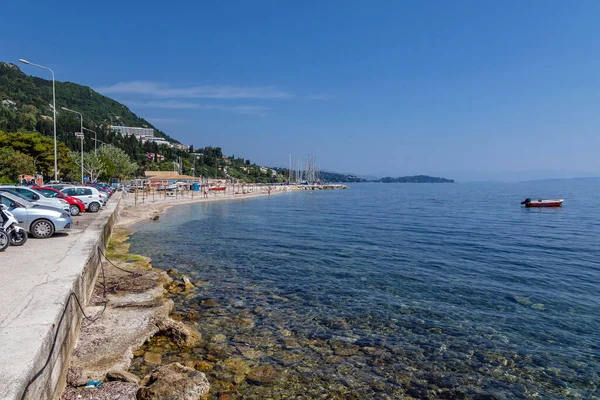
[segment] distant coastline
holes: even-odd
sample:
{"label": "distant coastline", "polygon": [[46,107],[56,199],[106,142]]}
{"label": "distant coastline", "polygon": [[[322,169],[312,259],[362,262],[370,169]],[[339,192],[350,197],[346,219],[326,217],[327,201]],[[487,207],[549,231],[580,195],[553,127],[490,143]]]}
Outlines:
{"label": "distant coastline", "polygon": [[381,179],[375,182],[390,183],[455,183],[455,180],[438,177],[433,177],[425,175],[416,175],[414,176],[407,176],[395,178],[389,177],[385,177]]}
{"label": "distant coastline", "polygon": [[419,175],[396,177],[386,177],[377,179],[364,179],[352,174],[343,174],[321,171],[321,179],[327,182],[354,183],[366,183],[370,182],[377,183],[455,183],[454,179],[450,179],[425,175]]}

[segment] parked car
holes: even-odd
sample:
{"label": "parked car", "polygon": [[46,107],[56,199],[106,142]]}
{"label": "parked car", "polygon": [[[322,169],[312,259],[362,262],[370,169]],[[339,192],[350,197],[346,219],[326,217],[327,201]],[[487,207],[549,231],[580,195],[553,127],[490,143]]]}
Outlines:
{"label": "parked car", "polygon": [[9,211],[13,214],[18,221],[18,225],[29,231],[32,236],[36,238],[47,238],[51,236],[56,232],[64,232],[69,230],[72,226],[72,218],[69,213],[55,208],[42,205],[25,200],[25,198],[9,192],[3,191],[0,194],[0,202],[8,207]]}
{"label": "parked car", "polygon": [[57,198],[65,200],[69,203],[69,209],[72,216],[76,216],[85,211],[86,207],[85,205],[79,198],[66,195],[59,190],[55,188],[51,187],[39,186],[33,186],[32,188],[38,191],[47,197],[52,198]]}
{"label": "parked car", "polygon": [[113,192],[113,190],[105,185],[100,183],[89,183],[91,184],[86,184],[86,186],[94,187],[95,188],[101,192],[106,194],[108,197],[112,196]]}
{"label": "parked car", "polygon": [[60,190],[65,187],[71,186],[74,184],[57,183],[59,184],[57,184],[48,183],[43,186],[45,187],[51,187],[55,189]]}
{"label": "parked car", "polygon": [[98,212],[102,206],[106,204],[107,196],[106,194],[101,194],[96,188],[84,186],[72,186],[61,189],[61,192],[66,195],[78,198],[85,204],[87,211],[94,212]]}
{"label": "parked car", "polygon": [[56,198],[50,198],[32,188],[28,187],[7,185],[8,186],[0,186],[0,191],[6,191],[19,194],[27,198],[30,202],[34,202],[43,205],[57,208],[62,210],[69,211],[69,206],[68,202],[62,199]]}

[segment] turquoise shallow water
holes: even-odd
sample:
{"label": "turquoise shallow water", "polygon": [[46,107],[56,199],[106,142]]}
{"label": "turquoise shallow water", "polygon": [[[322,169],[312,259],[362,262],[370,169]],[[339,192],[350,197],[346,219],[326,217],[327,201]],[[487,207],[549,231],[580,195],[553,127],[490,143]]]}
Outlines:
{"label": "turquoise shallow water", "polygon": [[[215,381],[213,396],[230,392],[244,398],[260,397],[406,398],[598,398],[600,390],[600,192],[599,180],[502,184],[359,184],[346,191],[300,192],[242,201],[182,206],[170,210],[156,223],[139,223],[131,240],[131,251],[152,257],[155,268],[175,268],[197,280],[208,281],[193,293],[174,297],[180,315],[196,309],[201,318],[196,321],[207,342],[191,356],[216,363],[208,378]],[[249,371],[230,371],[220,365],[234,356],[252,367],[270,365],[277,374],[273,382],[259,382],[241,378]],[[564,208],[537,210],[520,208],[519,202],[525,198],[566,198]],[[172,349],[164,358],[177,360],[182,356]],[[225,335],[226,341],[210,341],[217,334]]]}

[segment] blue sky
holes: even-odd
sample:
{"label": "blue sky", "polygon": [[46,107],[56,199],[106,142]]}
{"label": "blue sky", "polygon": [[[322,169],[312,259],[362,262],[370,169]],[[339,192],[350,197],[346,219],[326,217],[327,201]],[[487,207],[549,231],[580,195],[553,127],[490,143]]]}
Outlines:
{"label": "blue sky", "polygon": [[[4,3],[0,15],[0,61],[16,62],[19,57],[54,68],[58,80],[72,81],[89,86],[120,101],[170,135],[187,144],[221,146],[225,153],[245,157],[262,164],[286,166],[289,152],[299,155],[315,154],[322,169],[376,175],[435,174],[464,180],[497,179],[505,180],[600,175],[600,2],[594,1],[325,1],[103,1],[99,2],[22,0]],[[44,71],[22,65],[24,72],[45,77]]]}

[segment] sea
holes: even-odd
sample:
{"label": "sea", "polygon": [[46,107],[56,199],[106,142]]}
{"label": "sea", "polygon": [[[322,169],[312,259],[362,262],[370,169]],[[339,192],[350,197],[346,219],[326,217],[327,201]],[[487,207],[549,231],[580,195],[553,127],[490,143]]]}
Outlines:
{"label": "sea", "polygon": [[[600,399],[600,179],[582,179],[510,183],[402,184],[354,183],[348,190],[292,192],[253,199],[186,205],[171,208],[158,220],[136,224],[129,251],[151,257],[154,267],[188,276],[197,287],[192,291],[170,294],[175,303],[175,317],[200,329],[203,344],[193,349],[180,349],[157,338],[144,346],[162,353],[163,362],[186,362],[205,372],[212,386],[210,398],[429,399]],[[565,198],[564,207],[551,209],[526,209],[519,204],[526,198]],[[142,357],[135,358],[132,370],[139,373],[149,370]]]}

